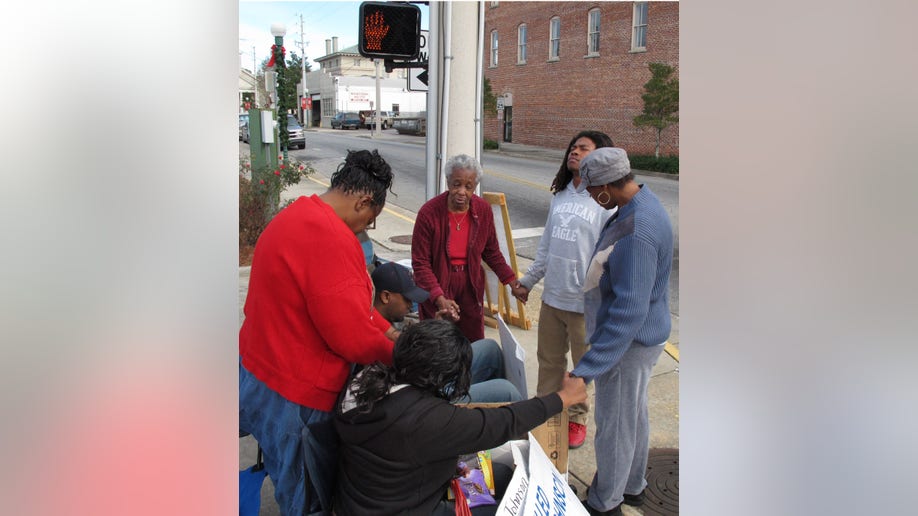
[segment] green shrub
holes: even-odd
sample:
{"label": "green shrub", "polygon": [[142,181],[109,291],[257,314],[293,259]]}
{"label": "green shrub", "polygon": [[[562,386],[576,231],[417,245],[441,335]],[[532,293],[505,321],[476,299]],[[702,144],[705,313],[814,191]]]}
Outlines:
{"label": "green shrub", "polygon": [[[282,209],[288,205],[289,201],[282,206],[280,202],[280,193],[284,188],[298,183],[304,177],[315,172],[312,167],[290,159],[284,160],[279,156],[281,160],[277,167],[252,167],[248,159],[240,157],[239,182],[239,247],[254,246],[259,236],[273,217]],[[250,180],[247,176],[254,178]]]}
{"label": "green shrub", "polygon": [[485,139],[483,143],[483,148],[487,150],[492,150],[500,148],[498,142],[493,140]]}
{"label": "green shrub", "polygon": [[633,169],[649,171],[654,171],[675,174],[679,174],[679,156],[665,156],[657,158],[652,155],[635,155],[628,158]]}
{"label": "green shrub", "polygon": [[251,181],[240,174],[239,179],[239,244],[241,248],[247,246],[254,246],[257,239],[273,215],[269,209],[267,196],[259,194],[253,186]]}

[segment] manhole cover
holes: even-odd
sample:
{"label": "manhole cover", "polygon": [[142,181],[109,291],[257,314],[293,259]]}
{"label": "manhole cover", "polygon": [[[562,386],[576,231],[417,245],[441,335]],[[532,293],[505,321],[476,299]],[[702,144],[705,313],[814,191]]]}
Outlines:
{"label": "manhole cover", "polygon": [[398,236],[393,236],[389,238],[390,241],[396,243],[406,245],[411,245],[412,235],[396,235]]}
{"label": "manhole cover", "polygon": [[679,495],[679,449],[656,448],[649,450],[646,478],[648,483],[645,493],[645,502],[641,508],[646,516],[663,516],[678,515],[679,511],[678,493]]}

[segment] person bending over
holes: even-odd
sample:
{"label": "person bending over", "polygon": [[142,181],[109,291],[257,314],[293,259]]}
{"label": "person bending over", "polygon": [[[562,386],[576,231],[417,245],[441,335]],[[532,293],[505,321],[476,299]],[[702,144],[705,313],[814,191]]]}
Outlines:
{"label": "person bending over", "polygon": [[393,354],[393,365],[374,364],[361,371],[349,385],[335,415],[335,427],[340,437],[340,457],[335,504],[336,515],[355,515],[430,514],[448,510],[443,496],[455,473],[457,456],[496,447],[531,430],[565,408],[586,398],[586,386],[581,378],[567,377],[558,392],[495,408],[467,408],[450,403],[467,394],[470,385],[471,345],[456,326],[446,320],[424,320],[406,329],[397,340]]}

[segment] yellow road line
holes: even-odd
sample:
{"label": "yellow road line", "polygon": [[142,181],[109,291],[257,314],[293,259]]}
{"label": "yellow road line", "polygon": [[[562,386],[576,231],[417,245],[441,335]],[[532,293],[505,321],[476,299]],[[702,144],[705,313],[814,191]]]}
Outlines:
{"label": "yellow road line", "polygon": [[664,346],[664,350],[677,362],[679,362],[679,349],[667,341]]}
{"label": "yellow road line", "polygon": [[[384,207],[383,211],[387,212],[387,213],[402,219],[409,222],[414,223],[415,220],[392,210]],[[331,186],[329,184],[310,176],[308,179],[327,188],[327,187]]]}
{"label": "yellow road line", "polygon": [[538,189],[550,192],[550,187],[540,184],[535,183],[504,174],[489,169],[484,171],[488,176],[492,175],[498,177],[508,181],[517,183],[525,185]]}

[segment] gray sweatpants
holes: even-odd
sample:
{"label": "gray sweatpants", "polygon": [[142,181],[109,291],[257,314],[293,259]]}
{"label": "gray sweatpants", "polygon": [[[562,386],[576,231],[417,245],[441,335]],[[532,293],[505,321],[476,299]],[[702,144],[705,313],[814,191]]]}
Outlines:
{"label": "gray sweatpants", "polygon": [[606,511],[622,503],[624,493],[638,494],[646,487],[645,472],[648,458],[649,428],[647,401],[647,389],[652,369],[656,363],[663,349],[663,344],[649,347],[633,342],[618,364],[604,374],[594,378],[595,388],[594,416],[596,425],[595,450],[597,469],[589,490],[588,502],[593,508]]}

